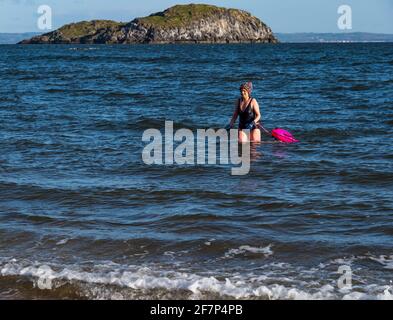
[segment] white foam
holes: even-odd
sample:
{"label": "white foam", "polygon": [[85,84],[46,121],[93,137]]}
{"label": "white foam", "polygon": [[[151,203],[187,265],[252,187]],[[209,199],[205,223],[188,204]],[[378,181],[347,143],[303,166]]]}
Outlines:
{"label": "white foam", "polygon": [[381,264],[387,269],[393,269],[393,255],[388,256],[384,255],[382,255],[378,257],[370,257],[370,259],[377,262]]}
{"label": "white foam", "polygon": [[361,292],[353,291],[343,296],[342,300],[366,300],[368,296],[367,294]]}
{"label": "white foam", "polygon": [[380,300],[393,300],[393,287],[389,286],[385,286],[385,289],[382,294],[380,294],[376,297]]}
{"label": "white foam", "polygon": [[[324,284],[316,283],[312,285],[284,277],[279,278],[277,274],[273,276],[269,273],[262,275],[249,275],[233,274],[222,279],[214,275],[172,271],[168,271],[159,266],[126,266],[113,263],[92,266],[88,269],[76,266],[65,266],[26,262],[20,262],[14,259],[7,262],[0,263],[0,276],[23,276],[32,278],[35,286],[45,290],[57,288],[67,282],[77,283],[81,288],[81,293],[86,287],[87,297],[95,299],[119,299],[123,298],[122,289],[134,294],[148,290],[163,290],[167,292],[175,292],[179,290],[189,291],[188,299],[203,299],[208,294],[214,294],[222,297],[226,296],[237,299],[248,299],[252,298],[269,299],[317,300],[322,299],[393,299],[393,292],[391,286],[372,286],[360,288],[355,288],[351,291],[342,293],[332,283]],[[98,285],[110,285],[115,287],[102,288]],[[258,253],[266,251],[257,250]]]}
{"label": "white foam", "polygon": [[72,47],[74,48],[69,48],[69,50],[74,50],[83,51],[92,50],[96,50],[99,48],[92,47],[84,48],[76,47]]}
{"label": "white foam", "polygon": [[65,244],[70,240],[66,238],[67,239],[63,239],[57,242],[56,245],[64,245]]}
{"label": "white foam", "polygon": [[366,291],[367,292],[353,291],[343,296],[342,300],[371,300],[369,299],[378,300],[393,300],[393,287],[391,286],[382,286],[370,285],[365,288],[362,289]]}
{"label": "white foam", "polygon": [[231,258],[237,255],[245,254],[246,252],[250,252],[256,254],[262,254],[266,257],[267,257],[273,254],[273,251],[271,249],[272,245],[269,245],[265,247],[252,247],[248,245],[243,245],[238,248],[234,249],[230,249],[229,251],[225,253],[225,257],[227,258]]}
{"label": "white foam", "polygon": [[356,258],[353,255],[352,257],[346,258],[340,258],[332,260],[331,261],[332,264],[343,265],[351,266]]}

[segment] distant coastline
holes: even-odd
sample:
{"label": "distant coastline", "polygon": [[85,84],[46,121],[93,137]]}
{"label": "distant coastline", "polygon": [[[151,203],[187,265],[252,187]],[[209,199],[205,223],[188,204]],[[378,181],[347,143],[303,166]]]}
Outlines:
{"label": "distant coastline", "polygon": [[353,43],[376,42],[393,42],[393,34],[370,33],[362,32],[353,32],[349,33],[274,33],[280,42],[287,43]]}
{"label": "distant coastline", "polygon": [[0,44],[15,44],[27,38],[36,36],[41,34],[42,33],[34,32],[26,32],[24,33],[0,33]]}
{"label": "distant coastline", "polygon": [[[393,42],[393,34],[368,33],[360,32],[356,32],[352,33],[275,33],[275,35],[281,43],[353,43],[376,42]],[[26,32],[24,33],[0,33],[0,44],[16,44],[24,39],[42,34],[37,32]]]}

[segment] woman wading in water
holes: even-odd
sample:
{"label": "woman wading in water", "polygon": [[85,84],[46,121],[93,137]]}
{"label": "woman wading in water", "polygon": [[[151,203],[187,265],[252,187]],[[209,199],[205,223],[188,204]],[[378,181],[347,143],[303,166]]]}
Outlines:
{"label": "woman wading in water", "polygon": [[[253,86],[251,82],[246,83],[241,85],[240,90],[241,94],[241,98],[237,99],[235,108],[233,116],[229,125],[229,128],[232,128],[234,124],[239,116],[239,126],[238,139],[240,143],[249,142],[261,142],[261,132],[258,127],[261,116],[259,106],[257,100],[251,97]],[[249,138],[245,131],[243,130],[249,130]]]}

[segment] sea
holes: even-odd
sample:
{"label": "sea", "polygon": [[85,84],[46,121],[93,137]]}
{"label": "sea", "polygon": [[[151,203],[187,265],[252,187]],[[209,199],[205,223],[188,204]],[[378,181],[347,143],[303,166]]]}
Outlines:
{"label": "sea", "polygon": [[[0,45],[0,298],[5,299],[294,299],[393,299],[393,43],[342,43],[288,44],[261,44],[79,45]],[[264,133],[260,144],[252,143],[250,171],[245,175],[232,175],[230,164],[146,164],[142,156],[147,143],[141,139],[148,128],[164,133],[165,121],[173,121],[175,127],[191,130],[226,127],[232,116],[241,83],[252,80],[254,88],[252,95],[259,103],[264,126],[269,130],[279,127],[289,131],[301,142],[293,144],[283,144]]]}

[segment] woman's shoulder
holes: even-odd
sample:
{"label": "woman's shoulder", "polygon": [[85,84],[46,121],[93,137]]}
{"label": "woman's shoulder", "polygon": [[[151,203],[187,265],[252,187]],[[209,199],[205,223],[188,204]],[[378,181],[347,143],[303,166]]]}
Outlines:
{"label": "woman's shoulder", "polygon": [[259,105],[258,102],[256,98],[252,98],[252,100],[250,104],[251,104],[251,107],[253,110],[258,107],[259,109]]}

